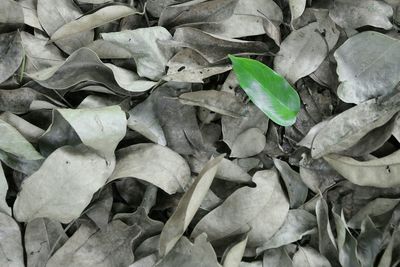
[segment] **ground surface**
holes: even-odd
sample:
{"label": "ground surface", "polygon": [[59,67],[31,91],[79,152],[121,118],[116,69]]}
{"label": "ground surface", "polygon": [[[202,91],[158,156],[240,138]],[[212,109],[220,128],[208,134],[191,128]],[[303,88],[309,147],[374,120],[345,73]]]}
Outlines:
{"label": "ground surface", "polygon": [[[284,0],[167,0],[119,1],[93,0],[0,0],[0,266],[182,266],[225,266],[301,267],[342,266],[400,266],[400,120],[397,115],[400,110],[400,43],[399,38],[400,4],[399,0],[344,0],[328,1]],[[301,98],[301,109],[293,126],[283,127],[276,124],[248,99],[231,70],[229,54],[256,59],[268,65],[293,85]]]}

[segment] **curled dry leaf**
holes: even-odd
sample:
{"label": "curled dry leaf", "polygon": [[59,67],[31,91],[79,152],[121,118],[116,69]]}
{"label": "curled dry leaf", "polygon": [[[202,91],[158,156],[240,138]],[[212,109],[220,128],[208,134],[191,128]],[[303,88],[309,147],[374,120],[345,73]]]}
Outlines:
{"label": "curled dry leaf", "polygon": [[242,258],[244,254],[247,243],[248,238],[247,234],[242,234],[244,235],[239,236],[240,238],[237,242],[228,247],[223,256],[222,263],[223,261],[223,267],[240,267],[240,263]]}
{"label": "curled dry leaf", "polygon": [[343,28],[347,28],[354,29],[364,26],[369,25],[374,27],[386,29],[387,30],[393,27],[393,26],[389,19],[393,14],[393,10],[391,6],[381,1],[371,0],[341,0],[339,1],[335,1],[333,7],[330,11],[330,16],[335,22],[337,24]]}
{"label": "curled dry leaf", "polygon": [[355,184],[363,186],[372,186],[380,188],[388,188],[398,186],[400,185],[400,150],[399,150],[385,157],[366,161],[358,161],[353,158],[331,154],[331,155],[324,156],[324,159],[339,173],[345,178]]}
{"label": "curled dry leaf", "polygon": [[35,171],[39,168],[44,159],[42,155],[36,151],[34,147],[12,126],[6,122],[0,119],[0,130],[2,137],[0,140],[0,159],[7,165],[14,169],[26,174],[30,174]]}
{"label": "curled dry leaf", "polygon": [[101,156],[108,158],[113,158],[114,152],[118,144],[126,134],[126,127],[127,123],[125,114],[119,106],[106,107],[86,109],[58,109],[53,111],[53,119],[52,124],[44,135],[40,139],[41,150],[45,151],[49,153],[58,148],[64,145],[73,145],[82,143],[96,151]]}
{"label": "curled dry leaf", "polygon": [[180,201],[173,215],[169,219],[165,225],[161,234],[160,239],[159,252],[161,256],[165,256],[170,252],[186,230],[201,204],[207,193],[210,187],[218,168],[218,166],[224,156],[219,156],[206,164],[194,182],[183,196]]}
{"label": "curled dry leaf", "polygon": [[367,31],[356,35],[350,38],[341,46],[336,50],[334,55],[337,62],[337,71],[339,78],[340,84],[338,88],[338,97],[345,102],[358,104],[369,99],[392,93],[400,81],[399,73],[400,65],[400,40],[388,36],[377,32]]}
{"label": "curled dry leaf", "polygon": [[172,37],[170,33],[165,28],[157,26],[158,27],[153,27],[122,31],[123,32],[103,33],[102,38],[107,41],[118,43],[128,49],[132,54],[135,60],[139,76],[148,78],[152,80],[159,80],[165,74],[165,67],[168,61],[172,56],[172,47],[164,47],[163,43],[171,39]]}
{"label": "curled dry leaf", "polygon": [[312,143],[311,152],[314,159],[332,153],[337,153],[348,149],[354,145],[363,137],[372,130],[381,126],[388,122],[400,109],[398,94],[383,103],[380,103],[373,99],[360,104],[341,113],[329,121],[316,135]]}
{"label": "curled dry leaf", "polygon": [[22,243],[21,234],[19,225],[15,222],[13,218],[4,213],[0,212],[0,265],[6,267],[10,266],[15,267],[24,267],[24,259]]}
{"label": "curled dry leaf", "polygon": [[[0,34],[0,56],[1,60],[0,65],[0,84],[2,83],[12,76],[16,72],[20,65],[24,57],[24,52],[23,47],[21,43],[21,37],[19,32],[13,32],[11,33],[6,33]],[[7,0],[5,1],[9,1],[11,0]]]}
{"label": "curled dry leaf", "polygon": [[14,216],[19,221],[28,222],[36,218],[47,217],[64,223],[68,223],[74,219],[78,218],[81,213],[90,202],[94,193],[104,185],[114,168],[115,162],[111,161],[107,161],[103,158],[97,155],[95,151],[85,146],[81,145],[76,147],[64,146],[54,151],[43,163],[39,170],[34,173],[23,182],[21,191],[20,191],[14,204]]}
{"label": "curled dry leaf", "polygon": [[265,135],[260,129],[256,128],[250,128],[239,134],[232,145],[231,153],[230,157],[241,158],[245,158],[253,156],[258,154],[263,151],[266,144],[266,139]]}
{"label": "curled dry leaf", "polygon": [[27,256],[27,266],[46,266],[47,261],[52,255],[56,251],[68,240],[68,238],[62,226],[59,222],[46,218],[38,218],[29,222],[26,226],[24,239],[25,245],[25,249]]}
{"label": "curled dry leaf", "polygon": [[[216,240],[242,232],[246,232],[250,226],[251,229],[248,234],[248,247],[253,248],[263,244],[278,230],[285,220],[289,207],[288,201],[282,190],[276,170],[266,170],[257,172],[252,179],[257,185],[255,188],[245,187],[239,189],[229,196],[220,206],[213,210],[200,220],[192,232],[192,236],[197,236],[204,232],[208,235],[210,241]],[[269,224],[264,224],[267,219]]]}
{"label": "curled dry leaf", "polygon": [[88,31],[103,25],[112,21],[117,20],[124,17],[135,14],[141,14],[136,9],[121,5],[109,5],[111,6],[106,6],[88,15],[83,16],[75,20],[69,22],[63,25],[54,32],[51,36],[51,41],[56,41],[70,36],[79,33]]}
{"label": "curled dry leaf", "polygon": [[[49,0],[38,0],[37,4],[37,8],[38,18],[42,27],[44,28],[48,35],[52,35],[61,27],[65,24],[75,20],[82,16],[81,10],[75,5],[73,1],[67,0],[61,0],[57,1]],[[57,41],[56,44],[65,52],[69,54],[73,53],[76,50],[92,42],[94,37],[94,31],[87,31],[71,36],[64,40]]]}
{"label": "curled dry leaf", "polygon": [[179,154],[168,148],[157,144],[137,144],[119,150],[116,152],[117,162],[115,170],[109,179],[108,182],[121,178],[131,177],[146,181],[155,185],[169,194],[173,194],[177,192],[184,192],[187,188],[191,181],[190,176],[190,170],[188,165],[184,159]]}
{"label": "curled dry leaf", "polygon": [[316,228],[317,224],[315,216],[311,214],[304,210],[298,209],[290,210],[287,215],[285,221],[279,230],[265,243],[261,246],[257,248],[257,253],[273,248],[278,248],[296,241],[300,240],[303,236],[312,234],[316,232]]}
{"label": "curled dry leaf", "polygon": [[316,251],[316,250],[310,247],[299,247],[299,249],[293,257],[293,267],[331,267],[331,265],[327,259]]}
{"label": "curled dry leaf", "polygon": [[74,234],[49,260],[46,266],[50,267],[65,266],[99,266],[103,267],[112,266],[127,266],[133,262],[134,258],[132,250],[132,242],[140,233],[140,228],[135,225],[129,226],[118,220],[112,222],[103,230],[98,230],[94,225],[88,224],[82,224]]}
{"label": "curled dry leaf", "polygon": [[190,92],[179,95],[179,99],[182,104],[203,107],[220,114],[235,117],[239,117],[244,114],[245,110],[245,105],[236,97],[232,94],[227,92],[222,91],[210,90],[201,90],[203,91]]}

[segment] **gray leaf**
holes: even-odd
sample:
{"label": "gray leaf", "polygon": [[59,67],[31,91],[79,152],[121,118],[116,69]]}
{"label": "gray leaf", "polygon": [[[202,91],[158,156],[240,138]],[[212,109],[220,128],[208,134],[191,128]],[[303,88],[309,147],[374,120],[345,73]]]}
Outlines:
{"label": "gray leaf", "polygon": [[245,158],[249,157],[254,156],[262,152],[266,144],[266,139],[265,135],[260,129],[256,128],[250,128],[239,134],[232,145],[231,152],[231,157],[241,158]]}
{"label": "gray leaf", "polygon": [[29,222],[26,227],[24,240],[25,242],[25,248],[27,256],[27,266],[29,267],[33,266],[38,267],[45,267],[48,260],[54,252],[58,250],[67,240],[68,238],[62,227],[60,223],[50,219],[46,218],[38,218]]}
{"label": "gray leaf", "polygon": [[368,25],[376,27],[385,29],[389,29],[393,26],[389,19],[393,14],[393,10],[389,5],[382,2],[383,1],[367,0],[341,0],[339,1],[335,1],[333,7],[330,11],[330,15],[335,22],[337,24],[343,28],[348,28],[355,29],[364,26]]}
{"label": "gray leaf", "polygon": [[17,29],[24,25],[24,15],[23,10],[19,4],[12,0],[2,0],[0,3],[0,33],[5,32],[9,32]]}
{"label": "gray leaf", "polygon": [[[37,7],[38,18],[42,27],[46,30],[47,34],[52,35],[61,27],[66,24],[82,16],[82,14],[78,7],[76,7],[73,1],[69,0],[60,0],[56,1],[50,0],[38,0]],[[70,37],[64,40],[57,41],[56,44],[65,52],[69,54],[73,53],[76,50],[87,45],[93,41],[94,34],[93,30],[85,32],[70,36]]]}
{"label": "gray leaf", "polygon": [[165,74],[165,67],[168,61],[172,56],[172,48],[162,46],[164,42],[171,39],[172,37],[170,33],[163,27],[150,27],[148,28],[144,28],[133,30],[110,33],[103,33],[102,37],[104,40],[118,43],[130,50],[135,60],[139,76],[148,78],[152,80],[158,80]]}
{"label": "gray leaf", "polygon": [[19,32],[14,32],[12,33],[6,33],[0,34],[0,58],[2,59],[0,63],[0,84],[2,83],[12,76],[18,69],[24,57],[23,47],[21,43],[21,37]]}
{"label": "gray leaf", "polygon": [[[258,171],[254,176],[253,181],[258,185],[255,188],[245,187],[239,189],[227,198],[222,205],[213,210],[200,220],[192,232],[192,236],[197,236],[203,232],[207,233],[211,241],[220,239],[236,233],[244,232],[250,227],[248,246],[253,247],[259,246],[268,240],[278,230],[285,220],[289,207],[289,203],[284,194],[280,185],[278,176],[275,170]],[[264,223],[268,219],[268,226]]]}
{"label": "gray leaf", "polygon": [[239,237],[241,238],[235,243],[228,247],[224,254],[222,259],[223,265],[223,267],[239,267],[240,265],[241,260],[244,254],[247,243],[248,238],[247,234],[245,234]]}
{"label": "gray leaf", "polygon": [[8,189],[8,185],[1,163],[0,164],[0,213],[2,213],[2,212],[10,216],[11,216],[11,208],[7,205],[6,201],[6,197]]}
{"label": "gray leaf", "polygon": [[206,164],[194,182],[183,196],[180,201],[173,215],[168,220],[161,234],[159,252],[161,256],[165,256],[170,252],[186,230],[201,204],[207,193],[213,180],[223,156],[219,156]]}
{"label": "gray leaf", "polygon": [[20,228],[13,218],[1,212],[0,213],[0,265],[6,267],[24,267],[24,259]]}
{"label": "gray leaf", "polygon": [[263,258],[263,262],[262,266],[265,267],[292,267],[292,261],[284,247],[280,248],[274,249],[270,249],[264,252]]}
{"label": "gray leaf", "polygon": [[47,267],[70,266],[97,266],[103,267],[116,266],[127,266],[133,262],[134,258],[131,245],[132,241],[140,234],[140,229],[135,225],[129,226],[120,221],[116,220],[111,222],[105,230],[98,230],[93,225],[83,224],[65,244],[52,256],[48,262]]}
{"label": "gray leaf", "polygon": [[299,247],[299,249],[293,257],[293,267],[331,267],[331,265],[327,259],[312,248],[310,247]]}
{"label": "gray leaf", "polygon": [[82,145],[77,147],[72,147],[68,146],[62,147],[53,152],[44,162],[38,171],[34,173],[23,182],[21,190],[14,204],[14,212],[15,218],[19,221],[28,222],[36,218],[47,217],[57,220],[63,223],[69,223],[71,220],[76,219],[90,202],[94,193],[105,184],[114,167],[114,161],[109,162],[96,154],[93,150]]}
{"label": "gray leaf", "polygon": [[190,183],[190,170],[188,165],[184,159],[179,154],[168,148],[160,145],[152,144],[137,144],[116,151],[117,163],[114,171],[108,182],[121,178],[131,177],[143,180],[152,183],[169,194],[173,194],[177,192],[184,192]]}
{"label": "gray leaf", "polygon": [[400,81],[399,73],[400,65],[400,40],[388,36],[377,32],[367,31],[356,35],[350,38],[341,46],[336,51],[334,55],[338,65],[337,72],[341,83],[338,88],[338,97],[345,102],[358,104],[372,98],[388,94],[394,91],[396,86]]}

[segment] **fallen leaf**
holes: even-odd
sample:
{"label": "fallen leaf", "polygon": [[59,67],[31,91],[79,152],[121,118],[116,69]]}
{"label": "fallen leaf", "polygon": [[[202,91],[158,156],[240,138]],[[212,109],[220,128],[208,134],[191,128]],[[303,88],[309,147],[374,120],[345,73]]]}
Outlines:
{"label": "fallen leaf", "polygon": [[257,128],[250,128],[238,135],[236,139],[232,145],[231,152],[230,156],[237,158],[245,158],[253,156],[258,154],[263,151],[266,143],[266,138],[262,131]]}
{"label": "fallen leaf", "polygon": [[23,10],[19,4],[12,0],[5,0],[0,3],[0,31],[1,33],[5,32],[9,32],[17,29],[23,26],[24,22],[24,15]]}
{"label": "fallen leaf", "polygon": [[126,266],[132,263],[134,258],[131,246],[132,241],[140,234],[140,229],[135,225],[129,226],[118,220],[110,223],[106,229],[102,230],[96,229],[93,225],[85,224],[81,225],[71,238],[50,258],[46,266],[52,267],[61,266]]}
{"label": "fallen leaf", "polygon": [[6,201],[6,197],[8,189],[8,185],[6,177],[5,177],[3,169],[1,163],[0,166],[0,213],[3,213],[8,215],[11,216],[11,209],[8,205]]}
{"label": "fallen leaf", "polygon": [[177,192],[183,192],[187,190],[187,188],[191,181],[190,176],[190,170],[188,165],[184,159],[178,154],[169,148],[160,145],[148,143],[150,144],[137,144],[121,149],[116,152],[117,162],[115,170],[107,182],[110,182],[120,178],[131,177],[150,182],[163,190],[169,194],[173,194]]}
{"label": "fallen leaf", "polygon": [[295,242],[303,238],[303,236],[312,234],[316,232],[316,228],[317,224],[315,216],[314,216],[306,211],[299,209],[289,210],[285,221],[279,230],[266,242],[261,246],[257,248],[257,253],[260,253],[266,250],[274,248],[278,248],[285,245]]}
{"label": "fallen leaf", "polygon": [[331,265],[327,259],[316,251],[316,250],[310,247],[299,247],[299,249],[293,257],[293,267],[331,267]]}
{"label": "fallen leaf", "polygon": [[380,188],[388,188],[398,186],[400,185],[399,175],[400,167],[400,150],[399,150],[385,157],[366,161],[358,161],[352,158],[332,154],[330,155],[324,156],[324,159],[339,173],[345,178],[355,184],[363,186],[372,186]]}
{"label": "fallen leaf", "polygon": [[202,91],[190,92],[179,95],[179,99],[182,104],[203,107],[220,114],[235,117],[240,117],[245,111],[245,105],[237,98],[233,95],[229,93],[221,91],[211,90],[204,90]]}
{"label": "fallen leaf", "polygon": [[[21,43],[21,37],[19,32],[14,32],[10,33],[4,33],[0,34],[0,55],[1,59],[0,66],[0,84],[2,83],[12,76],[18,69],[24,57],[24,51],[23,47]],[[15,1],[6,0],[6,2],[13,2]]]}
{"label": "fallen leaf", "polygon": [[393,14],[393,9],[389,5],[382,2],[383,1],[367,0],[339,0],[334,3],[333,7],[330,11],[330,17],[334,20],[336,24],[343,28],[348,28],[355,29],[364,26],[368,25],[373,26],[378,28],[382,28],[387,30],[392,28],[393,26],[389,19]]}
{"label": "fallen leaf", "polygon": [[95,52],[98,56],[99,58],[104,59],[128,59],[133,58],[133,56],[131,52],[126,48],[119,44],[112,42],[100,39],[98,39],[85,46]]}
{"label": "fallen leaf", "polygon": [[223,261],[223,267],[240,267],[240,263],[245,251],[246,246],[247,242],[247,234],[245,234],[241,236],[237,243],[232,244],[226,251],[223,256],[222,263]]}
{"label": "fallen leaf", "polygon": [[23,20],[25,24],[37,29],[43,31],[42,27],[38,19],[37,10],[37,1],[35,0],[19,0],[21,1],[17,1],[22,8],[23,14]]}
{"label": "fallen leaf", "polygon": [[183,196],[180,201],[173,215],[168,220],[164,227],[160,237],[159,253],[162,258],[170,252],[186,230],[196,213],[208,191],[210,187],[218,168],[218,166],[224,156],[220,156],[208,162],[199,174],[194,182]]}
{"label": "fallen leaf", "polygon": [[273,249],[268,250],[264,252],[262,266],[275,267],[292,267],[292,261],[288,254],[287,253],[284,247],[281,248]]}
{"label": "fallen leaf", "polygon": [[[200,220],[193,230],[192,234],[193,238],[203,232],[206,232],[211,242],[233,234],[243,232],[251,228],[248,239],[248,247],[255,247],[261,245],[274,235],[283,223],[288,212],[289,204],[280,186],[278,176],[275,170],[258,171],[254,176],[253,180],[257,185],[255,188],[245,187],[239,189],[227,198],[220,206],[213,210]],[[265,224],[265,220],[268,220],[268,225]]]}
{"label": "fallen leaf", "polygon": [[33,266],[44,267],[51,256],[56,251],[68,240],[68,238],[62,226],[59,222],[46,218],[38,218],[29,222],[26,226],[24,239],[25,249],[27,257],[27,266]]}
{"label": "fallen leaf", "polygon": [[306,7],[306,0],[289,0],[289,5],[291,16],[291,20],[292,22],[296,19],[300,17],[303,13]]}
{"label": "fallen leaf", "polygon": [[[49,36],[53,35],[59,28],[68,23],[82,16],[81,10],[75,5],[73,1],[67,0],[58,0],[57,2],[52,0],[38,0],[37,4],[37,8],[38,18],[41,25],[45,30]],[[94,35],[94,31],[87,31],[71,36],[64,40],[57,41],[56,43],[65,53],[72,54],[76,50],[80,48],[85,46],[93,41]]]}
{"label": "fallen leaf", "polygon": [[26,174],[30,174],[38,169],[42,163],[44,159],[42,155],[36,151],[34,147],[12,126],[6,122],[0,119],[0,130],[2,134],[2,138],[0,140],[0,158],[4,163],[10,167],[19,171]]}
{"label": "fallen leaf", "polygon": [[19,225],[15,222],[13,218],[1,212],[0,213],[0,255],[1,253],[0,261],[0,265],[6,267],[10,266],[14,267],[21,267],[25,266],[24,264],[23,245],[22,247],[21,233]]}
{"label": "fallen leaf", "polygon": [[377,32],[367,31],[356,35],[350,38],[341,46],[336,50],[334,55],[337,62],[337,71],[339,78],[340,84],[337,90],[339,98],[343,101],[349,103],[360,103],[370,99],[389,94],[394,91],[400,80],[397,70],[400,68],[400,40],[388,36]]}
{"label": "fallen leaf", "polygon": [[159,80],[165,74],[165,67],[168,61],[172,56],[172,49],[168,47],[164,47],[163,43],[171,39],[172,37],[170,33],[163,27],[158,26],[156,27],[144,28],[133,30],[110,33],[102,33],[101,35],[104,40],[114,42],[122,45],[131,51],[136,63],[139,76],[148,78],[152,80]]}
{"label": "fallen leaf", "polygon": [[366,267],[373,267],[373,263],[374,263],[378,254],[381,250],[382,243],[383,239],[383,233],[377,229],[369,217],[367,216],[363,221],[361,226],[361,230],[360,234],[357,239],[357,256],[362,265]]}
{"label": "fallen leaf", "polygon": [[36,218],[45,217],[59,221],[63,223],[68,223],[74,219],[78,218],[81,213],[90,202],[94,193],[103,186],[110,175],[114,167],[114,162],[109,162],[99,156],[90,148],[81,145],[76,147],[66,146],[60,148],[54,151],[43,163],[40,169],[24,180],[21,191],[20,191],[14,204],[14,216],[19,221],[28,222]]}
{"label": "fallen leaf", "polygon": [[127,16],[136,14],[140,14],[140,12],[134,8],[131,8],[127,6],[119,5],[110,5],[97,10],[93,13],[83,16],[67,23],[63,25],[54,32],[51,36],[51,41],[56,41],[70,36],[76,34],[88,31],[103,25],[110,22]]}
{"label": "fallen leaf", "polygon": [[233,63],[233,69],[239,81],[240,85],[255,105],[263,111],[271,120],[280,125],[285,126],[292,125],[295,121],[300,108],[300,99],[297,93],[285,79],[267,66],[256,60],[241,58],[230,56],[230,58]]}

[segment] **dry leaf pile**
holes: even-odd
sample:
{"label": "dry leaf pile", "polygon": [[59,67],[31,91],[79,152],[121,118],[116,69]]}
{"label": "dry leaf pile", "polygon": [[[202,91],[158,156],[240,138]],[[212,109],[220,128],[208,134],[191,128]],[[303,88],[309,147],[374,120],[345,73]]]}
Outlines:
{"label": "dry leaf pile", "polygon": [[[0,0],[0,267],[36,266],[181,267],[213,266],[234,267],[373,267],[400,266],[400,33],[400,0],[192,0]],[[276,125],[246,97],[231,69],[228,54],[252,57],[272,67],[295,87],[301,98],[302,106],[295,124],[289,128]]]}

